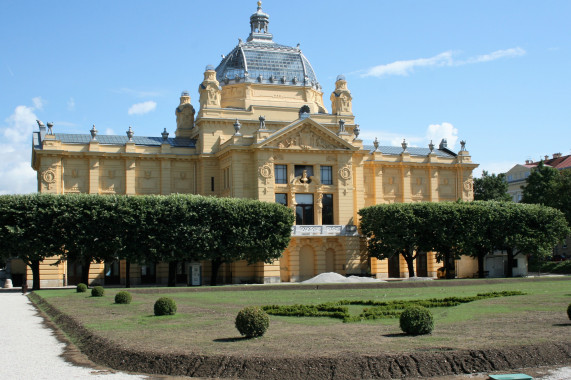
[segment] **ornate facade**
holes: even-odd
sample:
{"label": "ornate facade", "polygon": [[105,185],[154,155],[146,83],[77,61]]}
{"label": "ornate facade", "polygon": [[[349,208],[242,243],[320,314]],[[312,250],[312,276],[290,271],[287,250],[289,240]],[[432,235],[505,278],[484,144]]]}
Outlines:
{"label": "ornate facade", "polygon": [[[268,30],[269,16],[263,12],[259,2],[257,12],[250,17],[251,32],[246,42],[241,41],[216,68],[208,65],[198,89],[198,112],[193,108],[189,93],[183,92],[175,111],[176,129],[172,138],[166,129],[156,137],[140,137],[129,127],[124,136],[99,136],[94,125],[89,134],[79,135],[51,132],[42,125],[34,135],[32,165],[38,174],[38,191],[43,193],[138,194],[192,193],[212,196],[252,198],[268,202],[280,202],[296,212],[296,224],[292,230],[291,242],[280,260],[270,264],[247,265],[241,262],[228,265],[221,270],[222,280],[233,283],[248,282],[279,282],[300,281],[323,272],[334,271],[343,274],[370,274],[377,277],[406,276],[406,264],[368,259],[364,240],[358,234],[358,209],[379,203],[472,200],[472,170],[476,167],[464,147],[458,154],[448,150],[445,141],[437,149],[431,144],[427,148],[383,146],[365,146],[359,136],[360,129],[352,112],[353,99],[344,76],[338,76],[331,96],[331,113],[324,105],[322,88],[310,63],[299,48],[276,44]],[[421,255],[417,267],[420,275],[434,276],[437,268],[433,254]],[[166,281],[166,267],[160,265],[142,270],[155,273],[157,283]],[[107,271],[103,265],[94,265],[92,277],[103,283]],[[133,283],[145,276],[137,266],[132,266]],[[63,263],[57,282],[70,272]],[[120,266],[115,271],[120,279],[125,272]],[[204,275],[209,274],[208,263],[202,263]]]}

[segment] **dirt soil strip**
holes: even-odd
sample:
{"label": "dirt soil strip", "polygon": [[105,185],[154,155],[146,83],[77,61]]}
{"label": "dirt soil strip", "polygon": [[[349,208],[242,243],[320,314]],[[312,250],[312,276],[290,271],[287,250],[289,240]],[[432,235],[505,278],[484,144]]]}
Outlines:
{"label": "dirt soil strip", "polygon": [[317,378],[324,379],[378,379],[427,377],[485,372],[551,365],[565,365],[571,363],[571,343],[544,344],[531,346],[519,346],[500,349],[447,351],[443,352],[422,352],[407,354],[392,354],[372,356],[348,355],[333,357],[309,358],[302,356],[295,358],[284,358],[238,357],[218,355],[208,356],[189,354],[170,354],[123,348],[91,332],[71,317],[63,313],[34,292],[28,296],[36,306],[47,314],[75,343],[88,358],[94,362],[117,370],[176,376],[254,379],[297,379]]}

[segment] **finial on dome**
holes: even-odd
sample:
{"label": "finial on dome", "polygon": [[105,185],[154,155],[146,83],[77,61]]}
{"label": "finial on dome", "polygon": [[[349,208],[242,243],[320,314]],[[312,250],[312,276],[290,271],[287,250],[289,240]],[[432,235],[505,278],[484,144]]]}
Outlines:
{"label": "finial on dome", "polygon": [[261,42],[273,42],[272,40],[273,36],[268,32],[269,15],[263,12],[261,5],[262,1],[258,1],[257,6],[258,4],[257,10],[250,18],[251,32],[247,40],[247,42],[254,40]]}

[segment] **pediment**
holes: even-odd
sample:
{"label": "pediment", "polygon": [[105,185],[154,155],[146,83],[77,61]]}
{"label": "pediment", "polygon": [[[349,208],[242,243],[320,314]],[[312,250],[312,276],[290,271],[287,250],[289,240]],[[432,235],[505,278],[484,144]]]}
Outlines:
{"label": "pediment", "polygon": [[310,119],[303,119],[303,120],[295,122],[277,131],[271,135],[265,140],[256,145],[260,147],[269,147],[281,149],[302,150],[335,150],[339,149],[348,150],[353,150],[358,149],[348,142],[338,136],[325,127]]}

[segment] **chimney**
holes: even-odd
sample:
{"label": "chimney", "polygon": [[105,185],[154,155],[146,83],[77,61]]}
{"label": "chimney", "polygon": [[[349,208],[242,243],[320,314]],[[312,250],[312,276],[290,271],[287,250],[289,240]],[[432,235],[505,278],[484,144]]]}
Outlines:
{"label": "chimney", "polygon": [[549,156],[547,155],[546,156],[545,154],[544,159],[546,162],[549,158]]}
{"label": "chimney", "polygon": [[553,159],[560,158],[562,157],[562,154],[560,153],[554,153],[553,155]]}

